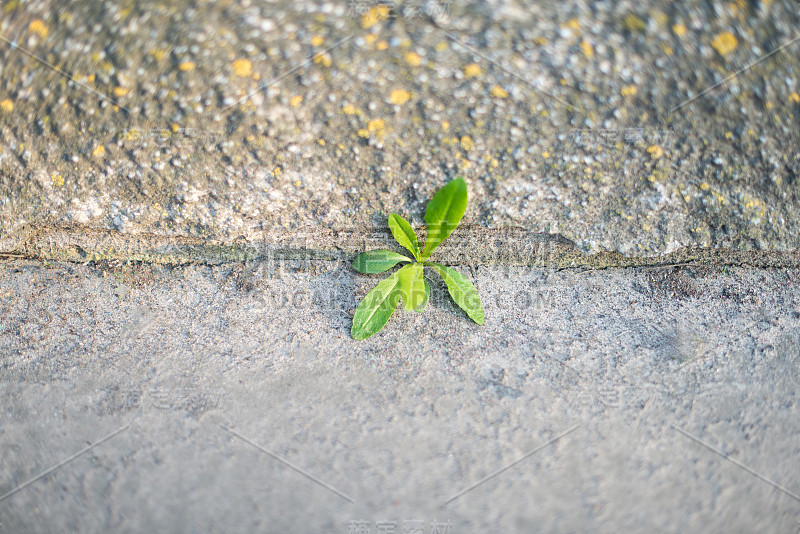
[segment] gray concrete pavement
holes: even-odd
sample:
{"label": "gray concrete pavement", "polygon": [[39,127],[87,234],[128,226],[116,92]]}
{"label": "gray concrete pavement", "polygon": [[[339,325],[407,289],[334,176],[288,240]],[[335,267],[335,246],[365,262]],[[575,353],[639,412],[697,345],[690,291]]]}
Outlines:
{"label": "gray concrete pavement", "polygon": [[440,284],[433,284],[431,305],[422,315],[399,310],[382,333],[358,344],[349,337],[351,310],[375,280],[333,262],[267,267],[264,263],[169,268],[144,265],[90,265],[15,261],[0,264],[2,373],[1,492],[10,491],[116,430],[120,433],[0,501],[0,529],[4,532],[146,532],[352,532],[351,527],[394,521],[397,527],[451,523],[450,532],[574,532],[793,531],[800,516],[798,450],[800,433],[797,399],[800,310],[797,270],[700,267],[587,271],[481,267],[472,275],[486,307],[486,325],[476,326],[450,304]]}

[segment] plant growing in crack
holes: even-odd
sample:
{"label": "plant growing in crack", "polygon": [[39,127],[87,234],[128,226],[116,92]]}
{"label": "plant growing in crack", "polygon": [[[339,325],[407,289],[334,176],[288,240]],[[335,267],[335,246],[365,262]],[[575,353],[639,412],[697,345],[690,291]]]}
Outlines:
{"label": "plant growing in crack", "polygon": [[426,306],[430,296],[430,286],[424,275],[424,267],[432,268],[442,277],[454,302],[477,324],[484,324],[484,312],[477,290],[467,277],[455,270],[442,264],[427,261],[436,248],[455,230],[464,215],[468,202],[467,186],[463,178],[456,178],[440,189],[429,202],[426,209],[427,238],[422,251],[416,234],[408,221],[396,214],[388,216],[388,225],[396,241],[410,252],[413,258],[388,250],[375,250],[362,253],[353,261],[353,267],[359,272],[366,274],[382,273],[402,262],[409,262],[382,281],[366,295],[356,308],[350,335],[357,340],[366,339],[381,330],[386,325],[401,300],[406,311],[422,312]]}

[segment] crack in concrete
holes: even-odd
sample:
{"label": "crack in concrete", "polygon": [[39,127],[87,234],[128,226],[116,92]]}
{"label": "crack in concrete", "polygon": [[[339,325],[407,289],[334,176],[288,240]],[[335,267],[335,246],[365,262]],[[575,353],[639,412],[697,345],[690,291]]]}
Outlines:
{"label": "crack in concrete", "polygon": [[[218,264],[265,260],[350,261],[360,252],[378,248],[399,249],[387,228],[345,229],[334,228],[269,230],[228,239],[142,233],[127,234],[112,230],[77,227],[30,227],[10,238],[0,239],[0,258],[33,259],[78,262],[112,260],[174,265],[193,264]],[[452,265],[512,265],[561,269],[578,268],[589,269],[643,267],[661,267],[683,265],[735,265],[765,268],[800,267],[800,251],[756,250],[740,243],[714,247],[685,247],[664,255],[633,257],[614,251],[602,251],[593,255],[583,252],[574,243],[560,235],[536,233],[513,227],[493,228],[470,226],[458,230],[437,249],[436,258]]]}

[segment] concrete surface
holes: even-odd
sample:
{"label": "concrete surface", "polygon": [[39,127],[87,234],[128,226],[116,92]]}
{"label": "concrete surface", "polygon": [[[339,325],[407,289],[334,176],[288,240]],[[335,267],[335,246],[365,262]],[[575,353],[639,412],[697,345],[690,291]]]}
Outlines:
{"label": "concrete surface", "polygon": [[[504,532],[797,532],[800,521],[799,324],[800,8],[792,1],[529,3],[515,1],[398,3],[390,13],[361,2],[70,2],[10,0],[0,8],[0,532],[338,532],[354,534]],[[452,306],[441,283],[432,283],[432,302],[422,315],[397,312],[383,332],[362,343],[348,337],[353,307],[380,277],[359,276],[348,265],[358,251],[390,246],[385,216],[397,211],[421,228],[425,204],[436,189],[458,174],[469,182],[470,204],[462,226],[435,254],[473,279],[487,311],[481,328]]]}
{"label": "concrete surface", "polygon": [[[46,0],[38,2],[6,2],[2,18],[0,151],[0,250],[19,253],[32,229],[66,226],[162,237],[270,242],[295,230],[383,227],[387,212],[398,210],[420,226],[426,199],[448,179],[463,174],[473,197],[464,223],[491,228],[512,228],[564,236],[586,252],[612,251],[642,258],[692,247],[798,251],[799,93],[800,19],[796,2],[575,3],[449,2],[430,0],[421,11],[400,3],[388,19],[362,2],[251,2],[109,3],[98,0],[64,4]],[[314,248],[336,249],[336,242],[319,241]]]}
{"label": "concrete surface", "polygon": [[[376,280],[334,262],[208,266],[86,265],[13,261],[0,264],[2,372],[1,492],[9,491],[127,424],[122,432],[0,502],[0,529],[4,532],[216,532],[351,532],[351,521],[367,521],[373,533],[378,523],[424,521],[426,534],[435,522],[452,522],[450,532],[645,532],[726,531],[793,532],[800,517],[800,420],[796,398],[800,367],[800,271],[703,267],[587,271],[480,268],[473,275],[486,307],[486,324],[479,328],[451,305],[441,284],[433,283],[431,303],[424,314],[397,312],[383,332],[362,343],[348,337],[353,307]],[[576,426],[572,432],[447,504],[448,499]],[[688,433],[758,473],[751,474],[680,432]]]}

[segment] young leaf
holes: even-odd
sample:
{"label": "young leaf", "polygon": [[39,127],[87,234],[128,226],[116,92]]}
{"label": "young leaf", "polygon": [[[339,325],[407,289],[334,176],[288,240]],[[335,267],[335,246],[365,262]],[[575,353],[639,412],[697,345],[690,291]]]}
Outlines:
{"label": "young leaf", "polygon": [[398,243],[410,251],[418,261],[420,258],[420,254],[417,237],[409,222],[402,217],[396,214],[391,214],[388,219],[388,225],[394,237]]}
{"label": "young leaf", "polygon": [[423,312],[430,298],[430,287],[428,281],[423,277],[425,289],[425,296],[423,302],[414,310],[419,313]]}
{"label": "young leaf", "polygon": [[362,300],[356,308],[351,329],[351,334],[354,339],[359,340],[365,339],[373,335],[382,329],[396,309],[400,296],[398,289],[399,281],[399,270],[387,278],[378,283]]}
{"label": "young leaf", "polygon": [[484,324],[484,313],[481,301],[477,290],[467,277],[451,268],[436,263],[426,262],[425,265],[432,267],[439,273],[447,285],[449,293],[458,306],[466,312],[469,317],[479,324]]}
{"label": "young leaf", "polygon": [[426,209],[425,219],[427,226],[427,237],[421,259],[427,259],[439,244],[450,235],[460,222],[466,209],[468,197],[466,184],[463,178],[456,178],[440,189],[429,202]]}
{"label": "young leaf", "polygon": [[374,274],[383,272],[393,267],[399,262],[407,262],[412,260],[405,256],[389,250],[373,250],[361,254],[353,261],[353,268],[357,271],[366,274]]}
{"label": "young leaf", "polygon": [[399,277],[399,291],[405,310],[411,311],[419,307],[425,299],[425,280],[423,274],[423,264],[415,263],[403,267],[397,273]]}

